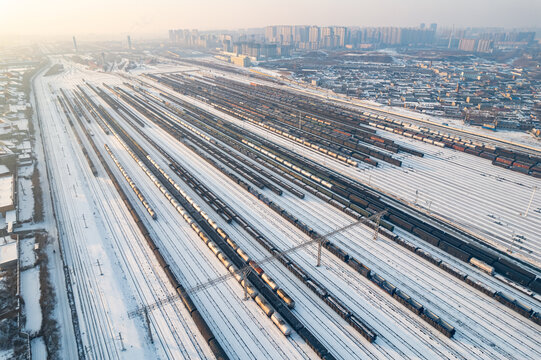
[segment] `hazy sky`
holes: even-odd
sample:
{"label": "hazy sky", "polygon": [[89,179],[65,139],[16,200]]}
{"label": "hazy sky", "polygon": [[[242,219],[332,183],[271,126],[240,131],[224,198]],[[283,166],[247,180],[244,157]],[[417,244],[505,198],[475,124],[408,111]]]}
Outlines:
{"label": "hazy sky", "polygon": [[541,27],[541,0],[367,0],[188,0],[46,0],[0,0],[0,37],[8,35],[73,35],[96,34],[166,34],[167,28],[230,29],[280,24],[304,24],[369,26],[382,25],[415,26],[422,22],[427,23],[436,22],[440,26],[492,26],[515,27]]}

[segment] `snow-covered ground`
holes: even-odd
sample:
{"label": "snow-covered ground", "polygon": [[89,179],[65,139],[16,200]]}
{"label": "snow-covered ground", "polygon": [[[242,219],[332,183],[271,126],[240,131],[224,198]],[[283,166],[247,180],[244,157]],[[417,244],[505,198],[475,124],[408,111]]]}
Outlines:
{"label": "snow-covered ground", "polygon": [[[99,172],[98,178],[93,176],[79,146],[74,140],[73,130],[82,133],[78,125],[71,129],[57,103],[50,95],[49,83],[57,87],[73,88],[75,84],[83,85],[82,78],[92,77],[98,85],[105,80],[121,83],[124,79],[97,73],[85,72],[78,67],[68,66],[65,72],[55,77],[37,80],[37,84],[48,165],[52,181],[53,197],[66,262],[69,267],[84,344],[106,356],[153,358],[212,358],[211,353],[182,304],[173,302],[150,308],[149,315],[154,344],[146,337],[145,316],[130,318],[127,314],[141,306],[152,305],[171,296],[174,292],[112,186],[96,157],[92,155]],[[311,358],[315,355],[299,336],[285,338],[254,302],[244,302],[241,288],[234,280],[195,294],[194,301],[228,353],[233,358]],[[172,266],[182,282],[191,287],[227,271],[157,189],[153,188],[155,197],[163,203],[163,209],[157,221],[151,224],[166,258]],[[93,121],[91,127],[100,148],[105,140],[115,152],[122,149],[115,139],[105,135]],[[120,353],[119,329],[127,351]],[[91,149],[83,137],[86,148]]]}
{"label": "snow-covered ground", "polygon": [[[499,130],[495,131],[476,126],[466,124],[461,120],[437,117],[416,112],[406,109],[398,107],[393,107],[382,105],[375,107],[372,105],[369,109],[389,112],[408,117],[412,120],[424,121],[430,123],[435,123],[446,126],[450,130],[462,130],[474,134],[485,136],[489,138],[491,137],[506,141],[510,141],[529,146],[534,147],[541,150],[541,138],[537,138],[530,134],[523,131]],[[367,104],[361,101],[351,100],[351,103],[363,107],[367,107]],[[405,119],[406,123],[409,119]]]}
{"label": "snow-covered ground", "polygon": [[14,200],[13,196],[14,186],[14,176],[10,174],[5,176],[0,176],[0,207],[7,207],[13,204]]}
{"label": "snow-covered ground", "polygon": [[[489,160],[447,148],[439,148],[429,144],[387,132],[384,135],[398,143],[425,153],[423,158],[403,153],[395,157],[403,161],[402,168],[380,161],[377,168],[361,163],[357,167],[353,167],[312,149],[251,123],[243,122],[219,111],[207,104],[192,98],[175,93],[175,95],[227,120],[239,125],[277,144],[379,190],[395,198],[413,205],[420,209],[471,232],[504,251],[511,251],[522,258],[539,266],[541,265],[541,191],[535,194],[528,217],[521,216],[525,212],[533,192],[533,187],[541,188],[541,180],[530,176],[493,166]],[[166,87],[153,83],[155,85],[167,91]]]}
{"label": "snow-covered ground", "polygon": [[36,259],[36,255],[34,250],[35,248],[35,238],[29,238],[21,239],[19,243],[20,249],[20,264],[21,268],[32,267],[34,266]]}
{"label": "snow-covered ground", "polygon": [[18,176],[21,177],[26,177],[30,178],[34,170],[34,166],[21,166],[23,167],[18,167],[17,172],[18,170]]}
{"label": "snow-covered ground", "polygon": [[[41,136],[41,130],[39,124],[40,109],[34,87],[35,83],[33,80],[30,100],[34,110],[33,117],[35,135],[34,148],[34,154],[36,161],[33,166],[27,166],[23,168],[19,168],[19,175],[29,177],[33,174],[34,166],[39,170],[41,187],[43,194],[44,221],[36,224],[26,223],[21,226],[21,231],[34,229],[47,231],[51,241],[50,245],[45,248],[47,254],[49,271],[49,278],[56,293],[56,304],[53,312],[53,316],[60,326],[58,327],[60,351],[57,355],[61,358],[73,358],[77,357],[77,351],[76,342],[68,297],[64,272],[64,265],[59,248],[58,234],[52,202],[45,158],[45,153]],[[41,73],[37,74],[36,78],[42,75],[46,70],[45,68]]]}
{"label": "snow-covered ground", "polygon": [[41,297],[39,275],[39,267],[33,267],[20,273],[21,288],[21,294],[24,301],[24,306],[26,318],[25,331],[29,333],[35,333],[39,331],[41,327],[42,315],[39,301]]}
{"label": "snow-covered ground", "polygon": [[32,360],[47,360],[47,352],[45,344],[42,337],[38,337],[31,340],[31,348]]}
{"label": "snow-covered ground", "polygon": [[[475,340],[476,346],[484,349],[487,354],[490,350],[486,346],[491,343],[501,343],[508,333],[526,330],[525,338],[532,340],[537,332],[535,326],[518,319],[512,329],[502,329],[502,333],[492,332],[491,326],[502,326],[492,322],[485,309],[489,306],[493,317],[515,319],[517,315],[475,291],[473,297],[464,297],[460,294],[471,293],[471,289],[451,276],[414,255],[407,253],[395,244],[385,241],[374,244],[370,240],[372,231],[365,228],[343,234],[337,239],[347,249],[403,289],[412,294],[453,323],[465,334],[461,341],[450,349],[435,340],[426,346],[431,348],[421,350],[420,354],[443,351],[464,351],[462,355],[483,357],[482,353],[464,344]],[[357,311],[364,314],[370,323],[384,339],[380,351],[392,349],[406,357],[414,356],[405,348],[388,339],[408,338],[411,343],[422,339],[418,332],[409,328],[405,330],[396,324],[413,324],[420,326],[414,317],[407,317],[407,320],[387,319],[385,314],[399,310],[376,289],[352,271],[335,262],[333,256],[326,257],[324,270],[314,268],[315,249],[301,252],[293,258],[312,270],[311,274],[326,285]],[[217,172],[191,151],[161,130],[147,124],[144,131],[169,150],[176,159],[201,179],[226,202],[283,249],[290,247],[301,242],[306,236],[287,223],[226,177]],[[303,200],[290,196],[277,196],[267,190],[266,195],[292,211],[304,221],[324,233],[340,227],[353,221],[319,199],[310,195]],[[231,234],[235,234],[235,241],[249,249],[249,253],[264,257],[265,253],[235,226],[228,225],[218,219],[219,224]],[[498,288],[513,292],[518,297],[530,304],[535,302],[516,291],[494,281],[490,277],[463,264],[466,271],[494,284]],[[281,272],[278,266],[267,269],[286,288],[301,299],[305,299],[297,284],[297,290],[288,287],[287,274]],[[343,356],[348,353],[331,340],[333,336],[329,334],[323,338]],[[500,347],[493,353],[511,355],[514,351]],[[518,352],[529,351],[518,342],[511,346]],[[133,131],[132,136],[141,144],[147,143]],[[303,320],[310,324],[309,316],[301,312]],[[189,195],[197,200],[198,195],[188,189]],[[211,212],[210,207],[202,203],[203,210]],[[395,325],[394,333],[390,332],[389,322]],[[441,256],[453,263],[458,263],[448,256]],[[397,353],[387,353],[387,357],[397,356]],[[496,340],[492,336],[502,336],[502,340]],[[371,293],[368,298],[362,296],[367,292]],[[127,162],[130,156],[124,155]],[[322,333],[323,329],[319,328],[317,332]],[[156,152],[153,157],[161,156]],[[166,162],[160,165],[165,168]],[[362,306],[358,301],[362,298]],[[438,289],[433,288],[438,283]]]}
{"label": "snow-covered ground", "polygon": [[[36,88],[53,201],[65,263],[70,273],[82,340],[92,358],[213,358],[184,306],[178,302],[167,302],[161,306],[152,306],[174,293],[87,141],[78,122],[71,128],[55,98],[60,87],[66,89],[71,96],[76,85],[85,86],[83,79],[97,86],[122,84],[127,78],[86,70],[80,66],[63,61],[65,70],[62,74],[36,80]],[[413,254],[384,239],[372,242],[372,231],[362,225],[331,239],[458,328],[454,339],[448,339],[325,250],[322,267],[315,267],[316,248],[305,248],[290,256],[378,332],[378,339],[371,345],[279,263],[266,264],[265,269],[296,301],[295,315],[340,359],[460,358],[467,359],[541,358],[540,327]],[[524,228],[528,248],[536,246],[537,211],[526,220],[518,219],[513,213],[530,193],[532,180],[482,162],[478,158],[448,150],[442,153],[426,144],[406,143],[427,153],[425,158],[404,157],[402,169],[391,166],[352,168],[246,123],[245,128],[363,182],[369,182],[394,197],[410,202],[420,182],[426,183],[417,202],[420,206],[426,198],[432,201],[430,212],[460,224],[477,224],[479,233],[498,244],[497,236],[505,237],[507,232],[486,227],[486,211],[497,214],[513,228]],[[98,148],[108,145],[158,214],[157,220],[150,219],[108,155],[103,155],[149,228],[174,273],[185,286],[191,287],[228,273],[113,135],[106,135],[92,119],[83,125],[92,130]],[[242,288],[232,279],[193,294],[193,300],[230,358],[315,358],[315,354],[297,334],[286,339],[252,301],[243,301]],[[180,163],[282,250],[307,241],[308,237],[177,140],[141,116],[146,123],[145,133],[160,144]],[[93,99],[102,105],[185,191],[255,260],[270,255],[236,223],[228,224],[211,209],[198,194],[169,170],[167,160],[92,92]],[[310,193],[303,200],[286,193],[280,197],[265,189],[264,194],[323,234],[354,221]],[[426,248],[475,277],[539,310],[538,302],[507,285],[430,247]],[[144,305],[151,305],[148,313],[154,344],[149,341],[144,317],[131,317],[127,314]],[[98,177],[93,176],[74,134],[79,134],[98,170]],[[455,197],[473,202],[458,209],[446,210],[445,202]],[[493,187],[503,199],[490,194]],[[400,233],[412,241],[419,241],[413,236]],[[218,112],[225,120],[237,121]],[[207,109],[206,105],[184,98]],[[53,270],[53,277],[63,276]]]}
{"label": "snow-covered ground", "polygon": [[[248,69],[231,66],[236,70],[245,71],[247,76],[252,70],[259,72],[287,83],[287,85],[280,85],[260,79],[250,78],[242,74],[237,74],[206,67],[199,67],[200,74],[213,76],[219,74],[228,78],[247,83],[253,82],[262,84],[273,87],[277,87],[289,90],[293,90],[305,94],[318,97],[327,101],[334,101],[346,106],[380,114],[384,113],[392,118],[395,117],[403,121],[408,122],[443,125],[452,133],[462,133],[465,137],[469,134],[483,136],[488,140],[492,138],[514,143],[520,144],[541,150],[541,139],[536,138],[529,134],[521,131],[510,131],[502,130],[494,131],[464,124],[461,120],[444,118],[425,114],[400,107],[392,107],[368,100],[364,100],[352,98],[345,95],[336,93],[331,90],[295,81],[287,77],[284,78],[279,72],[259,67]],[[157,68],[167,68],[169,72],[173,66],[160,64]],[[178,72],[185,68],[181,65],[177,65]],[[228,65],[223,63],[219,62],[222,65]],[[153,70],[154,73],[159,71]]]}
{"label": "snow-covered ground", "polygon": [[18,203],[17,207],[18,215],[18,222],[24,222],[32,219],[34,207],[34,202],[32,188],[32,183],[30,179],[19,177],[18,180]]}
{"label": "snow-covered ground", "polygon": [[[247,357],[304,358],[313,356],[312,352],[297,335],[286,339],[272,323],[261,311],[253,301],[244,302],[242,289],[233,278],[222,285],[193,294],[194,301],[205,317],[209,319],[211,328],[217,335],[222,345],[235,357],[242,358]],[[206,245],[201,242],[188,224],[187,225],[155,185],[151,183],[141,190],[153,196],[147,196],[154,209],[158,209],[158,220],[150,224],[161,242],[160,249],[166,251],[166,257],[175,273],[188,288],[196,286],[218,276],[227,274],[227,271]],[[100,128],[93,123],[91,127],[97,141],[103,139],[122,163],[125,168],[129,169],[130,176],[138,184],[149,183],[149,178],[126,152],[119,142],[101,132]],[[170,234],[175,234],[186,241],[180,242],[175,238],[171,238]],[[224,299],[220,302],[215,302],[217,298]],[[110,108],[104,102],[103,107]],[[167,164],[162,164],[162,168],[166,168]],[[96,96],[94,101],[100,101]],[[131,194],[129,187],[127,191]],[[133,202],[139,205],[138,201]]]}
{"label": "snow-covered ground", "polygon": [[13,350],[0,350],[0,360],[12,360],[13,358]]}
{"label": "snow-covered ground", "polygon": [[17,244],[8,237],[0,237],[0,263],[5,263],[17,261],[16,260],[18,256],[17,251]]}
{"label": "snow-covered ground", "polygon": [[[107,178],[93,176],[72,134],[66,119],[61,115],[48,86],[50,79],[37,78],[36,89],[45,141],[46,156],[53,193],[53,199],[65,261],[70,271],[83,345],[90,348],[95,358],[151,358],[156,356],[154,345],[147,339],[143,318],[128,318],[128,312],[136,308],[141,300],[141,288],[152,299],[170,293],[173,289],[149,290],[148,283],[160,284],[160,280],[144,279],[144,269],[152,268],[148,254],[135,255],[136,248],[133,244],[143,242],[141,234],[127,213]],[[196,350],[188,350],[187,345],[169,350],[169,342],[177,342],[174,338],[163,339],[157,344],[167,351],[159,356],[180,356],[180,351],[194,355]],[[166,321],[159,326],[167,326],[167,317],[157,321]],[[119,255],[130,250],[131,256]],[[62,76],[70,75],[68,70]]]}

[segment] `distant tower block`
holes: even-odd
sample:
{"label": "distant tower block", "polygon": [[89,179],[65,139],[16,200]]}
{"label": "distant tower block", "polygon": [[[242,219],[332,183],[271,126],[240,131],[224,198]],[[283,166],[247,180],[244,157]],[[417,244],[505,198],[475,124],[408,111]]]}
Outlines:
{"label": "distant tower block", "polygon": [[454,26],[453,24],[452,30],[449,37],[448,48],[450,49],[452,44],[452,40],[454,31]]}
{"label": "distant tower block", "polygon": [[73,43],[75,52],[78,52],[77,44],[75,36],[73,36]]}
{"label": "distant tower block", "polygon": [[128,45],[128,49],[131,50],[132,50],[131,38],[129,34],[127,37]]}

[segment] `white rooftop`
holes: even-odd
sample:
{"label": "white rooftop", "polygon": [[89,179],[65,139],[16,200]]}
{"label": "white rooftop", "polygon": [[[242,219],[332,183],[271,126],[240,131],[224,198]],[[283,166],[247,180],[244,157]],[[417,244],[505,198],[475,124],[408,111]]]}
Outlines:
{"label": "white rooftop", "polygon": [[2,164],[1,166],[0,164],[0,176],[7,174],[11,173],[10,172],[10,171],[7,166]]}
{"label": "white rooftop", "polygon": [[5,263],[13,261],[17,259],[17,249],[16,242],[11,242],[9,243],[0,245],[0,266]]}
{"label": "white rooftop", "polygon": [[13,177],[12,175],[9,175],[5,176],[0,176],[0,207],[4,207],[9,206],[14,203],[13,202]]}

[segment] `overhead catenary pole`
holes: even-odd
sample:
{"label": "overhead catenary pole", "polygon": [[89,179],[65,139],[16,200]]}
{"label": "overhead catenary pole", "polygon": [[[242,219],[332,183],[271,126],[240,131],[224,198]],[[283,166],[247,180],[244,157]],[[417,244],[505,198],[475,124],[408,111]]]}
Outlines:
{"label": "overhead catenary pole", "polygon": [[119,333],[119,339],[121,343],[121,351],[126,351],[126,349],[124,345],[122,336],[120,332]]}
{"label": "overhead catenary pole", "polygon": [[317,262],[316,267],[319,267],[321,263],[321,258],[322,246],[323,240],[319,242],[318,245]]}
{"label": "overhead catenary pole", "polygon": [[100,272],[100,276],[103,276],[103,271],[102,273],[101,265],[99,261],[99,259],[97,259],[97,264],[99,268]]}
{"label": "overhead catenary pole", "polygon": [[533,189],[532,194],[529,201],[526,211],[524,215],[524,217],[527,217],[529,210],[533,201],[536,190],[537,190],[537,186],[534,186]]}
{"label": "overhead catenary pole", "polygon": [[[273,261],[283,255],[294,253],[305,247],[313,244],[316,242],[323,244],[325,240],[333,236],[357,225],[363,223],[368,223],[378,216],[382,216],[388,211],[384,210],[366,218],[362,218],[343,227],[339,228],[321,236],[304,242],[268,257],[264,258],[257,262],[260,266]],[[183,291],[184,294],[192,294],[216,285],[229,279],[234,276],[233,272],[210,280]],[[154,303],[142,306],[128,313],[128,317],[133,317],[144,313],[144,309],[153,309],[164,305],[165,304],[176,301],[180,299],[178,295],[170,295]],[[247,265],[236,271],[236,274],[244,275],[249,273],[252,269],[250,265]]]}
{"label": "overhead catenary pole", "polygon": [[244,298],[242,298],[246,301],[248,299],[247,286],[247,277],[248,273],[247,271],[243,271],[242,283],[244,292]]}
{"label": "overhead catenary pole", "polygon": [[382,214],[380,214],[376,216],[375,221],[376,219],[375,224],[373,238],[373,242],[377,241],[379,232],[379,227]]}
{"label": "overhead catenary pole", "polygon": [[148,334],[151,342],[153,344],[154,342],[151,330],[150,321],[148,313],[148,309],[146,307],[144,310],[145,319],[147,327]]}
{"label": "overhead catenary pole", "polygon": [[507,253],[513,253],[513,249],[515,242],[516,238],[515,231],[513,231],[512,234],[512,242],[510,247],[507,251],[509,252]]}

